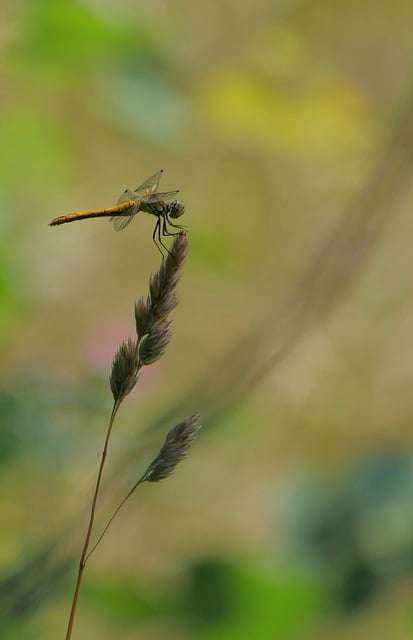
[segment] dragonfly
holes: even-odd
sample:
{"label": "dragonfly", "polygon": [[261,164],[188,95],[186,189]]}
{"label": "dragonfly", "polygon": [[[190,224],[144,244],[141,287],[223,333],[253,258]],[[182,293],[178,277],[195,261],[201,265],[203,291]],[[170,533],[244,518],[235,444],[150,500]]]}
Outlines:
{"label": "dragonfly", "polygon": [[[146,180],[134,190],[126,189],[119,198],[116,205],[106,208],[82,211],[67,214],[53,219],[49,224],[55,226],[79,220],[103,217],[109,217],[116,231],[121,231],[127,227],[138,212],[142,211],[154,215],[157,219],[153,232],[152,238],[159,251],[164,255],[161,247],[170,253],[162,241],[163,237],[178,235],[185,230],[184,226],[176,224],[172,221],[182,216],[185,210],[184,205],[178,200],[173,197],[180,191],[157,192],[158,186],[163,173],[163,168]],[[171,228],[179,230],[172,233]]]}

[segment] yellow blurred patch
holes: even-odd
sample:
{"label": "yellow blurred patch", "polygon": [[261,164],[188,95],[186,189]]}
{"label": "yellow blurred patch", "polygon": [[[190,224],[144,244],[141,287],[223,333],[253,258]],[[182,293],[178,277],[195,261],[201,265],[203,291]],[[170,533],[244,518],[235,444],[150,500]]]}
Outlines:
{"label": "yellow blurred patch", "polygon": [[355,87],[337,78],[328,78],[303,88],[283,92],[273,83],[239,71],[224,70],[207,77],[201,89],[201,105],[211,126],[222,136],[231,141],[261,152],[289,152],[307,155],[342,155],[363,146],[372,134],[371,114],[367,100]]}

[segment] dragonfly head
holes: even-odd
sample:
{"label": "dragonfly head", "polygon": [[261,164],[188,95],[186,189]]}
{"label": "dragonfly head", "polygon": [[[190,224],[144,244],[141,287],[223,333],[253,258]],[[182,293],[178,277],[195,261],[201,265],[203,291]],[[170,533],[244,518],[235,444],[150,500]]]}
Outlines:
{"label": "dragonfly head", "polygon": [[170,204],[170,209],[169,214],[171,218],[175,219],[183,215],[185,208],[183,204],[179,201],[177,200],[173,200]]}

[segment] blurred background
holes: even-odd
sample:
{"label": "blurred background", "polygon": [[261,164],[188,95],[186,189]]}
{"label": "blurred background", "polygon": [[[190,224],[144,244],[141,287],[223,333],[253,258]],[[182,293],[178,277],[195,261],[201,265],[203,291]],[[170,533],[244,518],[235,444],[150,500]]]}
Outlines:
{"label": "blurred background", "polygon": [[103,219],[50,228],[51,218],[76,210],[112,206],[125,188],[134,188],[160,168],[165,168],[161,190],[180,188],[191,251],[179,287],[180,304],[173,314],[173,339],[164,358],[146,369],[118,415],[106,468],[95,532],[99,531],[158,450],[169,427],[198,409],[204,427],[188,458],[166,482],[143,485],[122,510],[87,567],[73,637],[80,640],[236,639],[409,639],[413,631],[413,467],[412,442],[413,320],[412,183],[413,169],[412,4],[403,0],[320,0],[164,1],[4,0],[0,6],[0,305],[1,309],[0,424],[1,523],[0,532],[0,636],[6,640],[64,638],[86,516],[112,401],[108,380],[112,358],[121,341],[134,334],[133,301],[147,292],[149,275],[159,267],[160,256],[152,242],[153,219],[142,214],[120,235]]}

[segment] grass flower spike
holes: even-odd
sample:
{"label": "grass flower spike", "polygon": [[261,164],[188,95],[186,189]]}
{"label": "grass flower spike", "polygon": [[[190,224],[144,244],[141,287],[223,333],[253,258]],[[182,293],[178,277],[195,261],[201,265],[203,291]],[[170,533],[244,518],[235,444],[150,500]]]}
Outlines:
{"label": "grass flower spike", "polygon": [[198,423],[198,415],[193,415],[183,420],[170,430],[158,454],[141,477],[118,506],[92,548],[91,541],[104,466],[107,455],[109,442],[117,412],[122,402],[135,386],[138,380],[141,367],[155,363],[163,356],[171,339],[171,333],[169,315],[177,304],[176,290],[188,252],[188,241],[186,233],[181,233],[175,236],[168,256],[163,260],[159,269],[150,279],[147,299],[140,298],[135,304],[136,337],[123,341],[114,357],[109,380],[114,402],[107,429],[92,500],[86,534],[80,558],[78,573],[66,634],[66,640],[71,639],[83,575],[88,560],[102,539],[114,518],[125,503],[139,485],[146,481],[155,482],[167,477],[185,456],[200,427]]}

